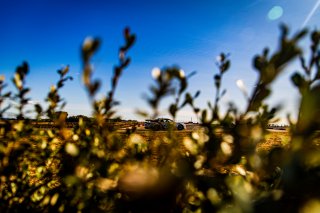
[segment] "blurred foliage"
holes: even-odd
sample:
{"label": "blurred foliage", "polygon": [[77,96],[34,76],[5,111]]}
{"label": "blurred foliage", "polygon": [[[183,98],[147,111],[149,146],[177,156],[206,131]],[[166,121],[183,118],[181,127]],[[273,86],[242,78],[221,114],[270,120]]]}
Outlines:
{"label": "blurred foliage", "polygon": [[[110,89],[102,99],[96,99],[95,95],[101,86],[100,81],[91,79],[94,71],[91,60],[101,45],[101,40],[97,38],[87,38],[84,42],[81,51],[83,66],[83,83],[92,104],[93,112],[92,118],[77,116],[67,118],[67,113],[62,111],[66,103],[59,94],[65,83],[73,78],[68,76],[69,66],[58,70],[59,79],[55,86],[51,87],[46,100],[49,106],[46,110],[39,104],[35,105],[34,112],[38,120],[45,116],[53,122],[55,128],[36,128],[32,122],[26,118],[29,113],[25,107],[30,99],[27,96],[30,89],[24,85],[30,68],[26,62],[17,68],[12,80],[17,93],[6,91],[5,77],[0,76],[0,116],[13,107],[17,110],[16,120],[1,119],[0,131],[0,212],[191,212],[320,212],[320,152],[319,148],[320,104],[320,52],[319,48],[320,32],[303,30],[290,37],[287,26],[282,26],[278,49],[271,54],[268,48],[253,58],[253,65],[258,73],[257,83],[250,96],[246,92],[247,108],[243,113],[231,103],[225,114],[220,113],[220,101],[227,91],[222,87],[224,75],[228,74],[231,63],[228,54],[221,53],[217,60],[218,73],[213,74],[213,86],[215,90],[214,103],[208,102],[208,109],[201,109],[195,105],[195,100],[200,94],[200,90],[192,95],[187,91],[189,78],[196,73],[187,74],[178,67],[155,68],[152,72],[154,82],[146,99],[152,110],[151,115],[140,109],[139,114],[148,117],[158,117],[160,102],[170,95],[174,101],[167,108],[173,119],[185,105],[191,107],[196,115],[200,117],[202,128],[182,134],[171,128],[167,131],[159,132],[148,131],[148,136],[142,135],[134,128],[123,133],[114,128],[112,120],[117,120],[114,107],[119,103],[115,99],[115,93],[120,77],[132,60],[126,55],[136,40],[128,28],[124,30],[125,44],[119,48],[119,62],[114,68]],[[296,71],[292,76],[293,85],[300,91],[301,101],[297,123],[291,122],[288,139],[265,151],[261,151],[261,145],[269,139],[267,128],[268,124],[275,119],[279,107],[267,106],[264,101],[271,93],[270,86],[289,63],[300,57],[302,71]],[[311,39],[310,54],[303,53],[299,43],[308,34]],[[72,128],[68,128],[67,122],[78,122]],[[307,62],[306,55],[310,57]],[[14,101],[14,106],[9,100]]]}

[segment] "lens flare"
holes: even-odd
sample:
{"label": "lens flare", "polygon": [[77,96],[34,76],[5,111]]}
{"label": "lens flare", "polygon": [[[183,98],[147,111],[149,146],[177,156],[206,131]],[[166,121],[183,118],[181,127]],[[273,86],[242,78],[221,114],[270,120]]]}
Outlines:
{"label": "lens flare", "polygon": [[268,15],[268,19],[273,21],[278,19],[282,17],[283,13],[283,8],[280,6],[275,6],[269,11]]}
{"label": "lens flare", "polygon": [[320,4],[320,0],[318,0],[308,15],[304,21],[304,22],[302,26],[302,27],[306,27],[307,24],[310,20],[318,8],[319,8]]}

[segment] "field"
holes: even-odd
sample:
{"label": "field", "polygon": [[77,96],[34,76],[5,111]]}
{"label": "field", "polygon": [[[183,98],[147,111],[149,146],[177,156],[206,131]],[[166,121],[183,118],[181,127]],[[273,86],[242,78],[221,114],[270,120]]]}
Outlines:
{"label": "field", "polygon": [[[141,136],[148,142],[152,141],[155,138],[162,138],[168,134],[167,131],[156,131],[146,130],[143,125],[143,122],[116,122],[110,125],[123,137],[124,140],[128,139],[125,136],[133,132]],[[267,130],[270,132],[266,136],[264,141],[258,144],[257,145],[257,152],[264,151],[270,151],[270,149],[277,147],[284,147],[289,145],[290,135],[287,130]],[[193,132],[201,129],[202,127],[198,124],[192,123],[194,124],[187,123],[186,125],[187,129],[182,131],[175,131],[176,136],[182,141],[184,137],[190,137]],[[33,127],[42,129],[47,130],[56,128],[52,122],[33,122]],[[67,123],[67,127],[71,134],[71,129],[77,125],[77,123]],[[0,125],[3,125],[4,121],[0,121]]]}
{"label": "field", "polygon": [[[146,130],[140,124],[134,132],[128,131],[132,129],[132,126],[118,124],[117,127],[120,127],[116,132],[117,135],[121,137],[121,140],[126,141],[130,141],[139,140],[145,143],[150,144],[157,142],[166,143],[166,139],[168,135],[168,131],[156,131]],[[280,148],[285,147],[290,145],[289,143],[290,139],[288,131],[281,131],[270,131],[266,136],[265,140],[256,146],[256,152],[261,154],[266,154],[270,152],[273,148]],[[182,131],[174,131],[175,139],[180,143],[177,148],[181,150],[179,151],[182,153],[186,152],[186,148],[183,143],[185,138],[190,138],[193,132],[197,132],[203,128],[195,124],[191,124],[187,125],[187,129]],[[61,159],[53,158],[49,158],[46,164],[46,170],[51,170],[53,175],[49,182],[52,189],[56,188],[61,186],[61,179],[57,176]],[[28,170],[29,176],[30,174],[29,184],[36,186],[42,183],[45,179],[39,178],[39,172],[35,166],[29,165]],[[151,165],[155,166],[159,166],[159,163],[161,163],[163,156],[167,154],[162,152],[166,150],[157,149],[152,151],[150,159],[152,159]],[[218,166],[216,169],[216,174],[239,174],[238,168],[231,166],[222,167]],[[49,146],[50,146],[52,150],[57,150],[66,145],[59,140],[53,140]],[[216,175],[210,171],[204,174],[209,176]],[[126,147],[125,149],[120,151],[121,152],[126,151]],[[46,128],[47,131],[51,128]],[[165,146],[167,144],[161,144]]]}
{"label": "field", "polygon": [[266,135],[266,137],[265,141],[257,145],[257,151],[270,151],[270,149],[277,147],[285,147],[291,145],[289,144],[290,140],[290,134],[285,130],[281,130],[277,131],[269,130],[269,134]]}
{"label": "field", "polygon": [[[265,140],[258,144],[257,145],[257,151],[260,152],[269,151],[273,148],[278,147],[284,147],[289,146],[290,139],[290,135],[288,131],[286,130],[268,130],[268,134],[266,134]],[[143,126],[138,126],[135,132],[143,137],[148,141],[151,141],[155,136],[155,138],[159,137],[159,138],[163,137],[168,133],[165,131],[155,131],[145,130]],[[202,128],[200,125],[196,124],[187,124],[187,129],[182,131],[175,131],[176,135],[180,138],[181,142],[184,137],[189,137],[192,133],[193,132],[198,130]],[[129,128],[127,127],[122,127],[124,128],[120,128],[119,132],[125,132],[125,130]]]}

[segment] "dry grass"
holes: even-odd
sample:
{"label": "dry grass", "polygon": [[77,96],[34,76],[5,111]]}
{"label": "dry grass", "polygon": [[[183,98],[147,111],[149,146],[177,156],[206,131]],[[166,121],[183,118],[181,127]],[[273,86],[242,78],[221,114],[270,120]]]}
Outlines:
{"label": "dry grass", "polygon": [[272,130],[268,132],[270,133],[266,135],[265,140],[257,145],[257,152],[267,152],[276,147],[285,147],[289,145],[290,141],[290,136],[289,132],[285,131],[274,131]]}

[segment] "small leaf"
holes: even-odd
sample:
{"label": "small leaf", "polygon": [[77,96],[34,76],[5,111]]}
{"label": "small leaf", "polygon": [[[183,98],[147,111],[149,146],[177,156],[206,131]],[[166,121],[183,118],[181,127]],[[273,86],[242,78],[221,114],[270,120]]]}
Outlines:
{"label": "small leaf", "polygon": [[64,67],[63,71],[62,69],[62,74],[63,76],[67,74],[69,70],[69,65],[65,66],[67,67]]}
{"label": "small leaf", "polygon": [[190,93],[187,93],[185,96],[185,102],[190,103],[194,102],[193,101],[192,97],[191,97]]}
{"label": "small leaf", "polygon": [[60,109],[63,109],[66,105],[68,103],[64,102],[63,102],[60,107]]}
{"label": "small leaf", "polygon": [[221,98],[226,94],[227,90],[225,89],[221,92],[220,97]]}
{"label": "small leaf", "polygon": [[126,27],[123,32],[124,32],[124,36],[126,39],[130,37],[130,28],[128,27]]}
{"label": "small leaf", "polygon": [[286,25],[282,24],[280,25],[281,35],[281,39],[284,40],[285,40],[288,35],[289,31],[288,27]]}
{"label": "small leaf", "polygon": [[223,62],[224,61],[226,57],[224,53],[221,53],[220,56],[220,61]]}
{"label": "small leaf", "polygon": [[309,135],[312,131],[316,131],[319,129],[320,121],[320,91],[320,86],[318,85],[313,88],[312,88],[310,92],[305,94],[302,98],[301,102],[300,109],[299,119],[297,125],[297,130],[299,133],[303,133],[307,135]]}
{"label": "small leaf", "polygon": [[303,57],[304,56],[301,56],[299,57],[300,61],[302,67],[306,74],[307,73],[308,74],[309,73],[309,69],[306,67],[305,60]]}
{"label": "small leaf", "polygon": [[188,74],[186,78],[188,78],[188,79],[197,74],[197,71],[193,71],[189,74]]}
{"label": "small leaf", "polygon": [[223,73],[227,71],[230,67],[230,63],[231,64],[229,60],[224,64],[223,65],[221,72]]}
{"label": "small leaf", "polygon": [[31,90],[29,88],[25,88],[20,92],[21,94],[21,96],[23,96],[29,92]]}
{"label": "small leaf", "polygon": [[308,33],[307,29],[304,29],[300,31],[295,35],[294,36],[293,40],[296,42],[301,39]]}
{"label": "small leaf", "polygon": [[42,108],[40,104],[35,104],[35,109],[38,114],[41,114],[42,112]]}
{"label": "small leaf", "polygon": [[89,88],[90,92],[90,95],[94,95],[100,87],[100,82],[99,81],[95,81],[92,85],[91,84]]}
{"label": "small leaf", "polygon": [[195,98],[199,97],[200,93],[201,93],[199,89],[194,96],[193,98],[195,99]]}
{"label": "small leaf", "polygon": [[138,110],[136,110],[136,114],[143,117],[148,117],[148,113],[144,111]]}
{"label": "small leaf", "polygon": [[96,52],[99,47],[101,43],[100,39],[99,38],[95,38],[87,37],[83,43],[82,48],[82,57],[84,62],[87,63],[91,56]]}
{"label": "small leaf", "polygon": [[304,86],[306,82],[304,78],[300,73],[297,72],[293,74],[291,78],[291,79],[293,83],[296,87],[300,88]]}
{"label": "small leaf", "polygon": [[263,53],[263,57],[266,58],[268,57],[269,49],[270,48],[264,48]]}
{"label": "small leaf", "polygon": [[170,114],[174,117],[175,117],[177,110],[178,110],[176,104],[172,104],[171,106],[170,104],[169,110]]}
{"label": "small leaf", "polygon": [[261,72],[266,65],[265,66],[265,62],[264,59],[260,56],[255,56],[253,61],[253,65],[256,69],[257,70]]}
{"label": "small leaf", "polygon": [[134,44],[136,40],[136,36],[135,35],[131,35],[131,36],[128,40],[128,45],[129,47],[133,45]]}
{"label": "small leaf", "polygon": [[9,98],[11,96],[11,92],[8,92],[4,94],[3,97],[5,98]]}
{"label": "small leaf", "polygon": [[221,76],[217,74],[214,76],[214,79],[216,88],[219,88],[221,83]]}
{"label": "small leaf", "polygon": [[7,106],[0,111],[0,115],[1,115],[11,108],[11,105],[9,105]]}
{"label": "small leaf", "polygon": [[207,110],[203,110],[202,112],[201,119],[204,124],[207,118]]}
{"label": "small leaf", "polygon": [[318,80],[320,79],[320,69],[318,69],[316,75],[315,74],[315,79]]}
{"label": "small leaf", "polygon": [[313,43],[319,43],[320,41],[320,32],[314,31],[313,31],[311,35],[311,39]]}
{"label": "small leaf", "polygon": [[264,86],[259,86],[259,88],[255,94],[252,98],[252,99],[249,104],[248,111],[257,111],[261,105],[263,100],[270,95],[271,92],[270,89],[269,89]]}

